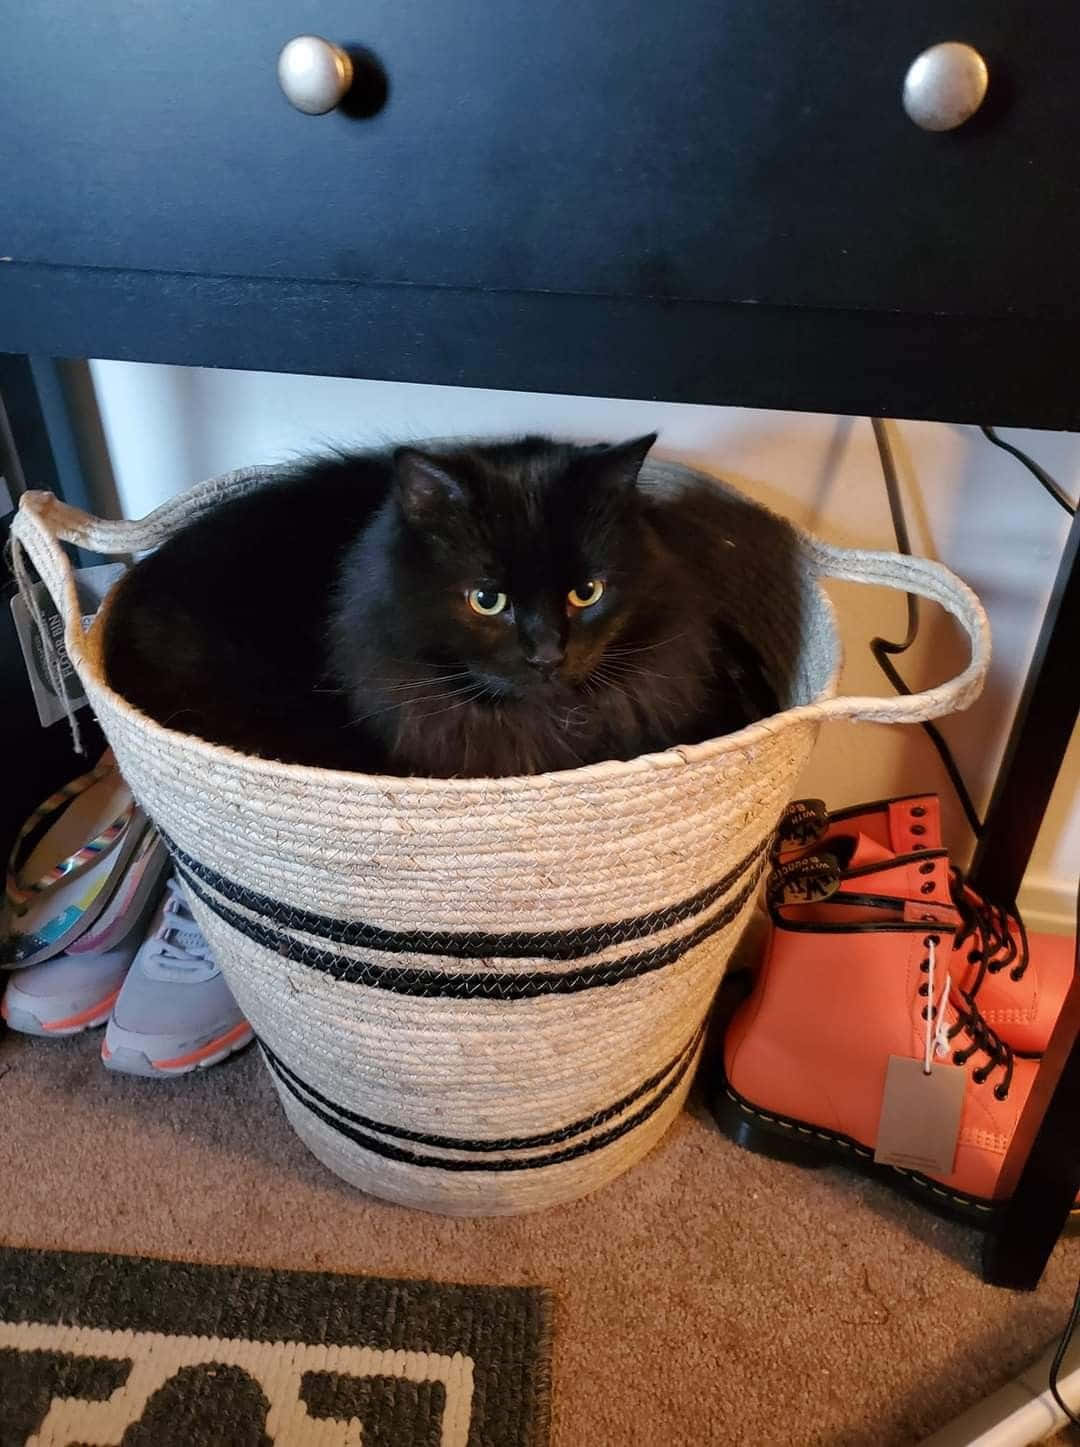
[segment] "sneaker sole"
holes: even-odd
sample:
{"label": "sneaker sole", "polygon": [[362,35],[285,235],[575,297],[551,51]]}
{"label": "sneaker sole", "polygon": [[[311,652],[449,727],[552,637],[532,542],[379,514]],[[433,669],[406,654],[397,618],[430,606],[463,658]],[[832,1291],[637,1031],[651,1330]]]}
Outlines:
{"label": "sneaker sole", "polygon": [[36,1015],[31,1008],[10,999],[12,992],[10,987],[0,1006],[0,1015],[13,1031],[45,1038],[57,1038],[75,1035],[106,1024],[119,991],[119,987],[101,1001],[85,1010],[55,1021],[43,1020]]}
{"label": "sneaker sole", "polygon": [[254,1039],[252,1029],[245,1021],[203,1046],[182,1056],[155,1061],[150,1059],[145,1052],[130,1044],[116,1044],[109,1046],[108,1037],[102,1042],[101,1058],[107,1069],[148,1078],[163,1078],[186,1074],[215,1065],[247,1046]]}
{"label": "sneaker sole", "polygon": [[851,1137],[765,1110],[739,1095],[722,1075],[708,1100],[713,1114],[723,1132],[738,1145],[762,1155],[806,1167],[820,1167],[839,1162],[864,1175],[882,1181],[944,1217],[986,1229],[994,1226],[1002,1204],[948,1188],[924,1174],[873,1161],[873,1151]]}

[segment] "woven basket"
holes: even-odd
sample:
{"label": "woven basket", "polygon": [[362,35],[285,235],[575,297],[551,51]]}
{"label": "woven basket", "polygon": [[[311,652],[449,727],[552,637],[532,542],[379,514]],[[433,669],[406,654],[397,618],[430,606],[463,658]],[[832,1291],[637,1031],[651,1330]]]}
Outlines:
{"label": "woven basket", "polygon": [[[359,1188],[412,1206],[461,1215],[519,1212],[571,1199],[617,1176],[660,1139],[681,1108],[700,1052],[705,1019],[731,950],[752,910],[770,836],[825,719],[918,722],[967,706],[979,693],[990,656],[987,622],[975,595],[944,568],[926,560],[828,547],[727,488],[730,545],[718,559],[716,586],[730,617],[758,647],[781,697],[781,713],[731,736],[633,759],[533,777],[438,780],[334,772],[250,758],[154,723],[107,686],[101,661],[102,613],[85,635],[62,539],[104,554],[131,554],[155,545],[219,500],[262,485],[270,474],[257,469],[210,481],[134,523],[100,522],[42,492],[24,494],[13,532],[64,614],[66,648],[134,794],[164,833],[201,927],[257,1036],[275,1088],[293,1128],[322,1162]],[[832,609],[819,580],[827,576],[906,589],[944,605],[971,638],[971,662],[952,682],[912,697],[835,698],[840,656]],[[647,470],[658,486],[676,483],[687,471],[663,464]]]}

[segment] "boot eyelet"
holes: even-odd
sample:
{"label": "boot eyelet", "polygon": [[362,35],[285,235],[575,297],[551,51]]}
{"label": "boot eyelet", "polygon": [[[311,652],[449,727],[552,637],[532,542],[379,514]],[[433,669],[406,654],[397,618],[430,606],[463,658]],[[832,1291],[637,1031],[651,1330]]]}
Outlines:
{"label": "boot eyelet", "polygon": [[956,1051],[953,1055],[953,1062],[957,1065],[961,1066],[966,1065],[969,1058],[969,1052],[961,1051]]}
{"label": "boot eyelet", "polygon": [[929,881],[920,887],[922,894],[926,895],[934,892],[935,884],[931,881]]}
{"label": "boot eyelet", "polygon": [[1019,966],[1010,971],[1010,979],[1014,982],[1018,982],[1022,977],[1024,973],[1024,966]]}
{"label": "boot eyelet", "polygon": [[1002,1085],[999,1085],[994,1088],[994,1095],[997,1100],[1002,1101],[1006,1100],[1008,1096],[1008,1089]]}
{"label": "boot eyelet", "polygon": [[913,853],[915,851],[925,850],[928,846],[924,844],[920,843],[915,843],[912,846]]}
{"label": "boot eyelet", "polygon": [[926,996],[929,992],[929,986],[928,982],[924,982],[919,986],[918,993],[921,996]]}
{"label": "boot eyelet", "polygon": [[924,938],[923,944],[928,947],[932,944],[936,946],[941,944],[941,937],[937,934],[930,934]]}
{"label": "boot eyelet", "polygon": [[913,806],[910,811],[911,815],[914,817],[920,818],[924,817],[927,811],[924,806]]}
{"label": "boot eyelet", "polygon": [[921,1012],[921,1018],[924,1020],[929,1020],[929,1015],[928,1008],[924,1007]]}
{"label": "boot eyelet", "polygon": [[978,964],[982,959],[982,952],[977,950],[973,950],[968,953],[967,959],[969,964]]}
{"label": "boot eyelet", "polygon": [[978,1069],[973,1072],[972,1079],[974,1083],[981,1085],[986,1082],[988,1073],[982,1069]]}
{"label": "boot eyelet", "polygon": [[929,959],[925,959],[920,962],[919,970],[924,973],[929,973]]}
{"label": "boot eyelet", "polygon": [[927,861],[919,866],[919,873],[924,875],[933,873],[934,869],[933,862]]}
{"label": "boot eyelet", "polygon": [[926,834],[926,826],[919,824],[912,826],[911,833],[914,835],[921,836]]}

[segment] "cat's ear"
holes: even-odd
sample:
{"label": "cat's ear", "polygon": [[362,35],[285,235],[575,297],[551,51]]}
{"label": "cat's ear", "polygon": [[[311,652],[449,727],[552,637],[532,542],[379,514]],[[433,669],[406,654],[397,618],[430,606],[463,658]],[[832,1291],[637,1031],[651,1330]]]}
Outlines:
{"label": "cat's ear", "polygon": [[429,529],[466,505],[466,495],[460,483],[436,456],[411,448],[400,448],[394,453],[395,493],[402,514],[411,525],[421,529]]}
{"label": "cat's ear", "polygon": [[594,476],[598,482],[619,494],[626,494],[636,485],[639,474],[649,451],[657,440],[658,434],[654,432],[625,442],[605,447],[596,454],[592,462]]}

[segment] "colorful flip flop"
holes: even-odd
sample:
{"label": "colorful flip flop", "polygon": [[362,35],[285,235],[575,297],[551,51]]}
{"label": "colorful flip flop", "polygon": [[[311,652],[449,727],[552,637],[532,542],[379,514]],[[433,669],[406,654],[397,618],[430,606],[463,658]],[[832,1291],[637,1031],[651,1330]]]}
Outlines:
{"label": "colorful flip flop", "polygon": [[128,938],[136,921],[142,916],[147,899],[158,896],[169,862],[166,848],[156,828],[148,823],[132,855],[122,878],[101,914],[79,938],[67,948],[68,955],[84,955],[106,953]]}
{"label": "colorful flip flop", "polygon": [[3,958],[4,968],[17,969],[39,963],[61,952],[86,932],[106,907],[124,875],[131,855],[144,837],[149,824],[118,771],[111,752],[107,752],[93,770],[61,788],[36,809],[20,830],[11,854],[6,878],[7,934]]}

